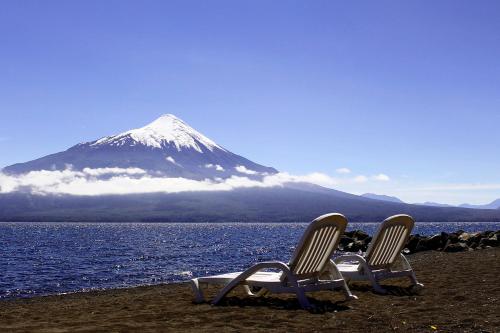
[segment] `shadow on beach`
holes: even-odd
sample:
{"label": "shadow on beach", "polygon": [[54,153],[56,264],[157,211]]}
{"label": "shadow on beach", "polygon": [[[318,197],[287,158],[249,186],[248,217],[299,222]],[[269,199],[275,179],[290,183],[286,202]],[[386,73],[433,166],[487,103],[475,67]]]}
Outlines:
{"label": "shadow on beach", "polygon": [[[261,307],[268,308],[274,310],[300,310],[302,309],[298,301],[294,298],[283,299],[276,297],[244,298],[233,296],[231,297],[227,297],[220,302],[217,306],[227,307],[230,306],[235,306],[243,308],[248,307],[254,307],[252,308]],[[307,297],[313,308],[307,311],[318,314],[330,312],[337,312],[349,310],[348,302],[340,301],[334,302],[330,300],[319,300],[312,297]]]}

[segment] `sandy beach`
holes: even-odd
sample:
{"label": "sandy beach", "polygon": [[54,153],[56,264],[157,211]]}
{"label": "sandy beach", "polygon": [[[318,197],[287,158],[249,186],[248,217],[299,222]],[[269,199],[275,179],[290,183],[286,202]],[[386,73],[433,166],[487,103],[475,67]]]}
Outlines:
{"label": "sandy beach", "polygon": [[[312,312],[302,310],[293,296],[272,295],[261,299],[250,299],[239,291],[232,294],[222,306],[200,305],[193,304],[190,286],[184,283],[82,293],[0,301],[0,332],[168,332],[172,331],[195,332],[247,331],[298,332],[386,332],[390,331],[417,332],[500,332],[500,285],[498,278],[500,272],[499,247],[458,253],[427,251],[408,256],[420,281],[425,284],[424,290],[417,295],[409,292],[407,280],[394,280],[381,283],[390,290],[390,295],[375,295],[367,285],[362,283],[353,284],[352,290],[360,298],[356,301],[344,302],[340,292],[322,292],[309,294],[317,309]],[[207,296],[213,295],[216,289],[208,289]]]}

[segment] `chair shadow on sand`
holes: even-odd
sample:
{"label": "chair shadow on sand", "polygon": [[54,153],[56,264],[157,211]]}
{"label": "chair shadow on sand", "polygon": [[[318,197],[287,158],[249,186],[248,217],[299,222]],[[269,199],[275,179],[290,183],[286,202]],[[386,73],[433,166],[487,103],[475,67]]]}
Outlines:
{"label": "chair shadow on sand", "polygon": [[[266,307],[270,309],[281,310],[298,310],[302,309],[300,304],[297,299],[293,297],[289,298],[282,298],[270,296],[260,297],[249,297],[234,295],[236,296],[228,296],[219,302],[217,306],[226,307]],[[311,313],[320,314],[346,311],[352,309],[347,304],[349,302],[342,300],[331,300],[317,299],[313,297],[307,297],[313,308],[306,310]],[[382,285],[387,291],[386,295],[376,294],[377,297],[395,296],[398,297],[419,296],[420,292],[415,292],[412,286]],[[351,284],[350,289],[359,295],[365,293],[374,294],[371,284],[361,282]],[[353,302],[362,302],[362,299]],[[208,304],[209,302],[204,302]]]}
{"label": "chair shadow on sand", "polygon": [[[293,298],[286,299],[269,296],[263,297],[250,298],[246,297],[230,296],[222,300],[217,306],[225,307],[228,306],[235,306],[243,308],[246,307],[266,307],[270,309],[281,310],[298,310],[303,309],[297,299]],[[346,301],[319,300],[312,297],[307,297],[313,307],[307,310],[312,313],[322,314],[322,313],[346,311],[350,309],[350,307],[346,305]]]}
{"label": "chair shadow on sand", "polygon": [[[387,292],[386,294],[377,294],[378,297],[391,296],[403,297],[412,296],[419,296],[421,291],[416,291],[412,286],[402,287],[404,286],[390,285],[381,285]],[[368,292],[374,293],[372,286],[369,284],[354,283],[350,285],[350,289],[355,292]]]}

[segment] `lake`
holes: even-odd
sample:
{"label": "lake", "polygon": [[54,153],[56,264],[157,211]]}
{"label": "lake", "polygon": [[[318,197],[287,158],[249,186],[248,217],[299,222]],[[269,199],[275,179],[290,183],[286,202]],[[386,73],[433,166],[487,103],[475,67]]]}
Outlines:
{"label": "lake", "polygon": [[[0,298],[24,297],[71,292],[185,281],[194,276],[241,270],[258,261],[273,260],[287,261],[308,223],[96,223],[0,223]],[[500,229],[500,222],[466,223],[433,222],[429,223],[417,223],[412,233],[428,235],[443,231],[450,232],[461,229],[469,232]],[[348,229],[361,229],[372,235],[379,223],[350,223]]]}

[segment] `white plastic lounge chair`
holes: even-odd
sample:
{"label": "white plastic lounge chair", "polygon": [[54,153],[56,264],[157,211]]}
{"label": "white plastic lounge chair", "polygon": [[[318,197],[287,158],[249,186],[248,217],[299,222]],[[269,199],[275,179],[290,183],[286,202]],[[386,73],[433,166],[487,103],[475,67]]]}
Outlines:
{"label": "white plastic lounge chair", "polygon": [[[238,272],[198,278],[191,280],[196,302],[203,302],[204,298],[200,284],[220,284],[225,286],[212,301],[214,305],[218,303],[235,287],[242,285],[249,296],[262,296],[268,292],[281,293],[295,293],[302,308],[311,308],[310,304],[305,296],[305,292],[324,290],[342,289],[347,300],[358,298],[352,295],[345,281],[330,258],[336,249],[347,224],[347,219],[341,214],[332,213],[321,216],[314,220],[305,231],[289,263],[275,261],[258,263],[243,272]],[[261,288],[257,293],[252,292],[251,288]],[[262,271],[268,269],[274,269],[280,272]]]}
{"label": "white plastic lounge chair", "polygon": [[354,254],[344,255],[334,259],[338,269],[347,281],[354,280],[366,280],[371,282],[375,292],[385,294],[387,291],[379,285],[378,281],[385,279],[399,277],[408,277],[414,287],[423,287],[423,285],[417,281],[414,271],[405,257],[401,252],[407,241],[414,225],[414,221],[410,216],[401,214],[392,216],[381,223],[377,232],[373,238],[364,256]]}

